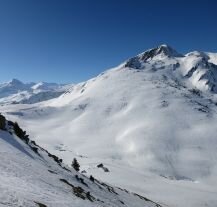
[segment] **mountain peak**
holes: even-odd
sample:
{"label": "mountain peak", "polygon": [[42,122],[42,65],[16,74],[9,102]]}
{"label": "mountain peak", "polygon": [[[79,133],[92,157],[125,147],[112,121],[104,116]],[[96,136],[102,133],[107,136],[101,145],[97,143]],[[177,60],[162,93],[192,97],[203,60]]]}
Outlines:
{"label": "mountain peak", "polygon": [[19,84],[20,85],[24,83],[19,80],[15,78],[14,78],[10,80],[9,83],[10,84],[16,85]]}
{"label": "mountain peak", "polygon": [[159,55],[167,57],[183,57],[183,55],[179,53],[174,49],[168,45],[167,44],[163,44],[155,48],[151,49],[148,50],[139,55],[142,60],[144,61],[154,58],[154,57]]}
{"label": "mountain peak", "polygon": [[138,69],[140,69],[143,63],[154,59],[156,60],[160,60],[166,58],[184,57],[185,56],[179,53],[174,49],[168,45],[166,44],[162,44],[155,48],[150,49],[134,57],[129,59],[125,64],[125,67],[130,67]]}

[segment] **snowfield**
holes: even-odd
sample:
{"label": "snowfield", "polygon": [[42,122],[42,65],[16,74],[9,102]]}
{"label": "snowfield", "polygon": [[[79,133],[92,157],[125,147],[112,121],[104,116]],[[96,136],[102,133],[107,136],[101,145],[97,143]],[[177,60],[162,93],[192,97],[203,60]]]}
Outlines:
{"label": "snowfield", "polygon": [[1,158],[0,169],[1,173],[0,178],[0,206],[12,206],[33,207],[37,206],[42,207],[50,206],[54,207],[65,206],[72,206],[83,207],[81,206],[100,207],[108,206],[115,207],[127,206],[148,207],[161,207],[160,205],[147,199],[139,195],[120,188],[110,186],[105,183],[96,180],[93,182],[87,177],[75,171],[74,169],[66,168],[58,158],[52,155],[45,150],[29,140],[27,145],[25,142],[25,137],[19,137],[15,135],[13,128],[13,123],[11,124],[7,124],[6,129],[0,131],[0,148]]}
{"label": "snowfield", "polygon": [[[49,100],[32,104],[5,104],[1,106],[0,111],[9,119],[18,121],[23,128],[42,146],[62,158],[64,163],[69,165],[75,156],[82,165],[83,174],[88,175],[92,174],[99,179],[140,194],[151,199],[164,206],[177,207],[212,207],[217,206],[217,116],[217,54],[194,51],[183,56],[167,45],[163,45],[144,52],[126,61],[117,67],[106,71],[98,76],[85,82],[74,85],[59,97]],[[108,169],[109,173],[96,166],[101,163]]]}

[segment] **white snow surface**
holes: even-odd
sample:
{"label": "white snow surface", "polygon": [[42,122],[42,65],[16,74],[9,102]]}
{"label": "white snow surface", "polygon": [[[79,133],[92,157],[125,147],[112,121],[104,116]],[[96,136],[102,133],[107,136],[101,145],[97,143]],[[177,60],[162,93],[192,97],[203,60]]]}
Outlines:
{"label": "white snow surface", "polygon": [[[15,135],[11,134],[7,131],[0,130],[0,156],[1,160],[0,165],[0,206],[3,207],[9,206],[14,207],[33,207],[40,206],[38,203],[46,205],[48,207],[57,207],[61,206],[68,207],[84,207],[88,206],[93,207],[119,207],[123,206],[150,207],[160,207],[159,205],[136,194],[119,188],[108,185],[99,181],[92,182],[89,178],[77,172],[73,169],[67,168],[62,164],[60,165],[48,156],[48,152],[38,146],[37,147],[31,143],[28,145]],[[75,195],[74,191],[74,187],[81,187],[84,191],[82,194],[85,199],[83,199]],[[38,153],[35,153],[30,146],[34,146],[38,149]],[[89,192],[91,196],[91,200],[87,199],[85,194]],[[83,179],[83,184],[79,179]]]}
{"label": "white snow surface", "polygon": [[[18,121],[38,143],[63,159],[65,163],[70,164],[73,156],[78,158],[87,174],[92,174],[100,179],[149,197],[159,203],[173,207],[208,207],[217,206],[217,105],[217,76],[216,53],[194,52],[183,55],[176,52],[167,45],[163,45],[145,52],[126,61],[117,67],[106,71],[98,76],[85,82],[74,85],[65,93],[58,98],[34,104],[1,105],[1,112],[9,118]],[[111,172],[105,172],[100,168],[95,167],[101,163],[105,164]]]}

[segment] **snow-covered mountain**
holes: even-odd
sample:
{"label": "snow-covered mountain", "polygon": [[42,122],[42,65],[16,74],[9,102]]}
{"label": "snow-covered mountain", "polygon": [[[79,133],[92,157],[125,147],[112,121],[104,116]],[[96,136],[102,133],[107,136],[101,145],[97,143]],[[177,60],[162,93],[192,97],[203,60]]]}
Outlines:
{"label": "snow-covered mountain", "polygon": [[[162,45],[156,48],[146,51],[124,62],[115,68],[108,70],[96,77],[85,82],[74,85],[65,93],[54,99],[30,105],[26,104],[8,105],[1,106],[0,110],[8,117],[13,120],[17,120],[43,147],[62,158],[65,163],[70,164],[72,157],[77,157],[82,165],[82,169],[87,175],[92,174],[97,178],[148,197],[159,203],[179,207],[194,207],[217,206],[217,140],[216,136],[217,130],[217,54],[196,51],[185,54],[180,54],[167,45]],[[102,162],[104,167],[96,167]]]}
{"label": "snow-covered mountain", "polygon": [[10,103],[16,104],[20,103],[31,104],[39,102],[48,100],[54,98],[55,98],[66,92],[68,88],[69,88],[73,85],[71,84],[68,85],[64,84],[48,83],[44,82],[34,83],[33,82],[29,83],[24,83],[16,79],[12,79],[11,81],[5,83],[1,83],[0,86],[0,104],[12,104]]}
{"label": "snow-covered mountain", "polygon": [[97,207],[109,206],[114,207],[130,206],[145,207],[161,207],[160,205],[150,200],[135,193],[130,192],[125,189],[114,187],[95,179],[91,179],[77,172],[73,168],[69,168],[63,164],[61,159],[50,153],[36,144],[35,142],[30,140],[28,136],[17,124],[6,120],[0,114],[0,151],[1,155],[0,170],[0,206],[4,207],[8,206],[15,207],[19,206],[26,207],[50,207],[68,206],[80,207],[84,206]]}
{"label": "snow-covered mountain", "polygon": [[[143,69],[156,71],[158,70],[166,69],[170,71],[171,75],[185,83],[184,85],[191,87],[194,87],[202,91],[206,91],[208,90],[217,93],[217,87],[216,89],[217,79],[217,67],[216,63],[217,59],[217,54],[201,52],[195,51],[196,52],[191,52],[185,55],[180,54],[170,47],[166,45],[161,45],[161,46],[147,51],[137,56],[132,58],[126,62],[125,67],[128,67],[136,69]],[[165,70],[163,70],[164,74]]]}

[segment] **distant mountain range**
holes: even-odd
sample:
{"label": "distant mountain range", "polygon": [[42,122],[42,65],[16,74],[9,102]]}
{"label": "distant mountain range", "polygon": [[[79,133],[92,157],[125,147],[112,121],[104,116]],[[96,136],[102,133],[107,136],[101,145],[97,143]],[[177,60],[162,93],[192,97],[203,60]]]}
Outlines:
{"label": "distant mountain range", "polygon": [[31,104],[55,98],[66,92],[68,88],[69,88],[73,85],[71,84],[66,84],[48,83],[44,82],[34,83],[32,82],[28,83],[24,83],[19,80],[15,79],[13,79],[10,81],[5,83],[1,83],[0,86],[0,104],[12,104],[10,103],[16,104],[20,103]]}

